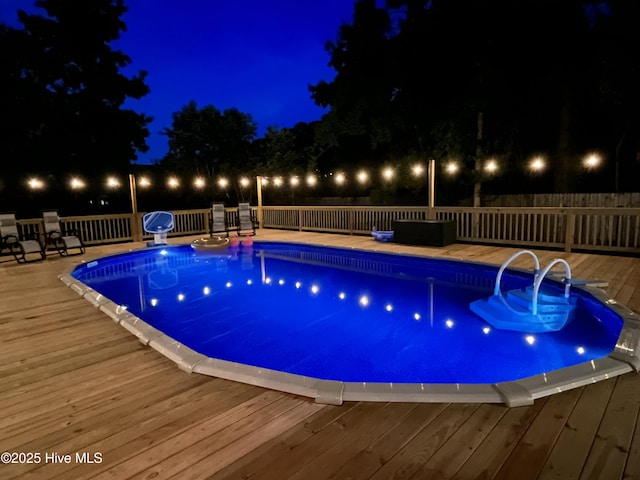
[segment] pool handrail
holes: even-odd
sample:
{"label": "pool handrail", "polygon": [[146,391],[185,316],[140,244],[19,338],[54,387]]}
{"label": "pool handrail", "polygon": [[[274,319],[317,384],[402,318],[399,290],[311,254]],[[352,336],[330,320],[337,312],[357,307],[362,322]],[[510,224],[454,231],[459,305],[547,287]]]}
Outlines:
{"label": "pool handrail", "polygon": [[571,283],[571,270],[569,264],[564,259],[556,258],[551,262],[541,271],[538,257],[531,250],[522,250],[512,255],[508,260],[504,262],[498,272],[494,289],[494,295],[499,296],[506,305],[509,306],[501,293],[500,284],[503,273],[509,264],[515,259],[521,255],[528,254],[533,257],[535,265],[535,269],[533,270],[534,276],[531,311],[533,315],[537,315],[538,311],[538,295],[542,282],[553,266],[559,263],[565,267],[565,279],[563,283],[565,283],[564,298],[569,298]]}
{"label": "pool handrail", "polygon": [[498,272],[494,289],[494,295],[500,295],[500,283],[502,275],[504,271],[510,263],[518,257],[524,254],[528,254],[533,257],[535,265],[535,269],[533,270],[534,276],[534,283],[540,270],[540,265],[539,260],[535,253],[529,250],[521,250],[512,255],[508,260],[503,263]]}

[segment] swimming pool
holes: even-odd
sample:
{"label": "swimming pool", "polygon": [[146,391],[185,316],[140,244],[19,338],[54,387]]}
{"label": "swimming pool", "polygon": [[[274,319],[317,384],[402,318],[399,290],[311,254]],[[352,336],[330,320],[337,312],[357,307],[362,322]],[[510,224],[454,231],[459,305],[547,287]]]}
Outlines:
{"label": "swimming pool", "polygon": [[[530,403],[534,398],[633,370],[637,364],[638,331],[631,312],[613,303],[597,289],[574,289],[578,307],[575,320],[560,332],[532,334],[494,329],[468,309],[470,302],[492,294],[497,268],[493,266],[467,262],[288,243],[256,242],[252,247],[198,253],[188,245],[146,249],[95,260],[61,276],[62,280],[152,347],[170,357],[183,369],[306,395],[328,403],[340,403],[345,400],[504,402],[511,405]],[[531,284],[531,274],[510,269],[501,282],[506,290]],[[546,282],[546,289],[563,289],[559,282]]]}

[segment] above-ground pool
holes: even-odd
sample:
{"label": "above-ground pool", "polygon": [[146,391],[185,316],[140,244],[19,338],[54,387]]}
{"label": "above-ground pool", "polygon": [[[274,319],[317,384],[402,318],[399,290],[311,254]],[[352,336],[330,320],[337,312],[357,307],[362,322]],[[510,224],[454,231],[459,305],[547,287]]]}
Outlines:
{"label": "above-ground pool", "polygon": [[[468,262],[288,243],[256,242],[253,246],[201,252],[188,245],[153,248],[102,258],[81,265],[61,279],[146,343],[173,359],[184,369],[314,397],[321,402],[340,403],[345,400],[505,402],[510,405],[529,404],[536,398],[637,369],[639,333],[636,314],[614,303],[598,289],[571,288],[577,304],[574,321],[558,332],[532,333],[496,329],[468,309],[471,302],[492,295],[498,267]],[[524,288],[532,283],[532,273],[509,269],[501,279],[504,290]],[[548,280],[544,283],[546,291],[565,292],[561,282]]]}

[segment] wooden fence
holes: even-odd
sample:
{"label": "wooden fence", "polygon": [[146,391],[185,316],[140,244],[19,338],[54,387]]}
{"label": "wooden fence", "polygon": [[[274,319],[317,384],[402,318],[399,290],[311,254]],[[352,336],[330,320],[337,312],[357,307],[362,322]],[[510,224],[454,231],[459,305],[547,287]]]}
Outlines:
{"label": "wooden fence", "polygon": [[[430,211],[428,207],[319,206],[269,206],[261,208],[262,228],[271,228],[362,235],[369,235],[374,225],[379,230],[391,230],[394,220],[404,219],[423,220],[431,218],[456,221],[457,227],[457,239],[464,242],[561,249],[566,251],[577,250],[614,252],[640,254],[640,208],[556,208],[550,207],[526,208],[504,207],[437,207]],[[91,245],[149,239],[151,235],[142,233],[141,213],[136,216],[128,214],[65,217],[61,219],[64,227],[77,229],[86,245]],[[210,209],[174,211],[176,228],[168,235],[172,237],[205,234],[209,229]],[[22,235],[44,235],[41,219],[26,219],[18,222]],[[227,225],[236,225],[236,209],[226,209]]]}
{"label": "wooden fence", "polygon": [[640,192],[628,192],[626,193],[585,193],[557,194],[553,193],[543,194],[521,194],[489,196],[483,198],[483,206],[490,207],[557,207],[624,208],[635,208],[640,207]]}
{"label": "wooden fence", "polygon": [[[435,217],[442,220],[454,220],[457,225],[457,240],[465,242],[545,247],[567,250],[578,249],[596,251],[611,251],[629,253],[640,253],[640,208],[484,208],[462,207],[435,207]],[[428,207],[263,207],[264,227],[355,234],[369,234],[374,225],[379,230],[390,230],[394,220],[402,219],[425,220],[431,217]]]}

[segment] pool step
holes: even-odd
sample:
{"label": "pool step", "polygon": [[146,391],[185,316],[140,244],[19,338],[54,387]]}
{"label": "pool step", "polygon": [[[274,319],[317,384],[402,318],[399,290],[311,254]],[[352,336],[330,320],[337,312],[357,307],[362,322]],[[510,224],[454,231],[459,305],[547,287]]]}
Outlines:
{"label": "pool step", "polygon": [[[539,291],[537,299],[537,309],[538,313],[542,313],[563,312],[575,309],[576,301],[576,297],[566,297],[560,295]],[[517,305],[531,310],[533,305],[533,287],[527,287],[526,289],[514,290],[508,291],[506,297],[510,305]]]}
{"label": "pool step", "polygon": [[[576,306],[576,299],[569,296],[571,281],[571,271],[567,262],[562,259],[555,259],[541,271],[538,258],[532,251],[522,250],[511,256],[501,267],[498,272],[493,295],[488,298],[475,301],[470,304],[470,309],[494,327],[502,329],[535,333],[542,332],[556,331],[562,329],[573,319]],[[524,289],[512,290],[503,295],[500,289],[500,283],[502,275],[509,264],[516,258],[523,254],[527,254],[533,257],[535,264],[533,272],[533,285]],[[565,266],[565,289],[564,294],[555,294],[542,287],[542,281],[556,263]]]}
{"label": "pool step", "polygon": [[556,310],[545,312],[539,311],[534,315],[529,306],[517,302],[509,301],[506,297],[499,295],[493,295],[486,299],[481,299],[470,303],[470,309],[494,327],[500,329],[533,333],[550,332],[562,329],[573,319],[576,305],[558,305]]}

